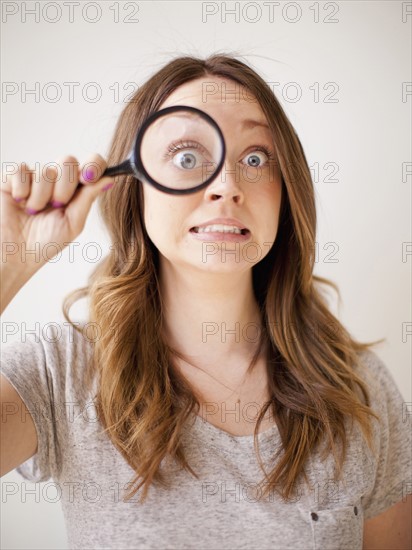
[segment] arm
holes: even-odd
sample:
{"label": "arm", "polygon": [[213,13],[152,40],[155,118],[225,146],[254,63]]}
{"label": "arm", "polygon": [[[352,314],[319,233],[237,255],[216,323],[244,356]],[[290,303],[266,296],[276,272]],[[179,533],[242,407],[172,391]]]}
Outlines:
{"label": "arm", "polygon": [[0,302],[1,300],[0,313],[1,315],[6,308],[20,290],[34,274],[34,272],[30,272],[26,269],[8,266],[7,262],[2,261],[0,273],[1,289]]}
{"label": "arm", "polygon": [[[36,453],[38,443],[37,438],[37,432],[32,418],[19,394],[6,378],[0,374],[0,477],[17,467]],[[5,262],[1,267],[1,314],[18,292],[31,277],[31,273],[15,268],[11,270]]]}
{"label": "arm", "polygon": [[0,447],[0,477],[14,469],[27,460],[37,452],[37,432],[31,415],[28,411],[18,393],[14,388],[2,374],[0,374],[0,404],[1,408]]}

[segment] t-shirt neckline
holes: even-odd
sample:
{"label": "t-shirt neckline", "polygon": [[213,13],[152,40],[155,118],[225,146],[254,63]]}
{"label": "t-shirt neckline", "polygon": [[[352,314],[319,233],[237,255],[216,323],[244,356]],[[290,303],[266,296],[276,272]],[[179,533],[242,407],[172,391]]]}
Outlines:
{"label": "t-shirt neckline", "polygon": [[[254,434],[246,435],[233,435],[221,428],[215,426],[196,413],[190,412],[193,419],[193,428],[204,435],[210,437],[214,440],[219,440],[222,442],[234,442],[237,444],[242,444],[253,447],[254,443]],[[259,443],[275,438],[273,437],[279,434],[277,425],[275,424],[257,435]]]}

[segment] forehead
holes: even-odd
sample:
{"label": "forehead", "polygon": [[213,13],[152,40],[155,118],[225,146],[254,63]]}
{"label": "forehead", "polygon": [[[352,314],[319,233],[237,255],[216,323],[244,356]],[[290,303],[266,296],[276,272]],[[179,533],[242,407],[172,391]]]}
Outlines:
{"label": "forehead", "polygon": [[242,119],[246,118],[255,119],[259,121],[265,122],[266,118],[257,100],[250,91],[240,84],[232,80],[219,77],[209,76],[211,77],[202,77],[183,84],[174,90],[161,105],[160,109],[174,105],[183,105],[192,106],[202,110],[209,114],[219,122],[230,122],[231,126],[240,124]]}

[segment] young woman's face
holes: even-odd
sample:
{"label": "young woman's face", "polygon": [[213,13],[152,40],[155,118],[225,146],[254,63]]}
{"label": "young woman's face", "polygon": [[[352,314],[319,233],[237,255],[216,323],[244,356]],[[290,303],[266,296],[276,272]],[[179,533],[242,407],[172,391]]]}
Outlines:
{"label": "young woman's face", "polygon": [[[174,105],[193,106],[209,114],[219,125],[226,143],[226,158],[222,170],[206,188],[188,195],[170,195],[157,190],[149,184],[143,183],[145,225],[150,238],[159,251],[161,266],[169,262],[176,268],[190,268],[203,271],[224,272],[242,271],[250,269],[267,255],[277,235],[282,186],[280,170],[276,158],[276,152],[269,129],[262,124],[267,124],[266,118],[255,98],[238,84],[226,79],[218,78],[209,79],[201,78],[192,81],[178,88],[165,100],[160,109]],[[247,229],[246,235],[221,232],[226,228],[216,228],[211,232],[194,229],[205,224],[217,224],[210,221],[216,218],[236,218],[235,226]],[[272,158],[267,156],[262,147],[268,149]],[[205,94],[205,90],[212,90],[217,92]],[[244,123],[251,120],[261,124]],[[230,92],[236,88],[237,94]]]}

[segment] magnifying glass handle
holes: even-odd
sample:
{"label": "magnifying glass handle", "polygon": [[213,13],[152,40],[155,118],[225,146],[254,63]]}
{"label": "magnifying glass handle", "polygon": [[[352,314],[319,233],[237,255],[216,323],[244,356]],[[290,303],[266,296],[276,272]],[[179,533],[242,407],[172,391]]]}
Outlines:
{"label": "magnifying glass handle", "polygon": [[[134,173],[130,159],[127,159],[118,165],[106,168],[101,177],[120,175],[127,174],[134,174]],[[79,182],[76,189],[80,188],[85,184]]]}

